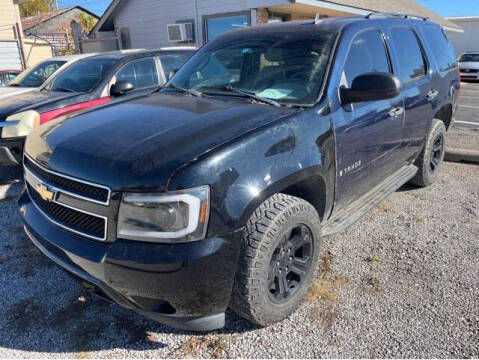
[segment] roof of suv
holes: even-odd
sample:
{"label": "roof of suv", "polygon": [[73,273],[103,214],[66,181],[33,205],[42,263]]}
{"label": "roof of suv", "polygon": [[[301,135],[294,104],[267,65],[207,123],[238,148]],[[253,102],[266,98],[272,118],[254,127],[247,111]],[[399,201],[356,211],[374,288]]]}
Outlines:
{"label": "roof of suv", "polygon": [[385,22],[392,21],[396,22],[400,21],[409,22],[417,22],[423,24],[433,24],[439,27],[440,25],[428,20],[424,20],[413,17],[385,16],[376,16],[371,18],[361,17],[324,18],[316,22],[315,20],[307,20],[273,23],[266,24],[259,26],[248,27],[228,32],[221,36],[227,36],[230,34],[242,35],[250,33],[273,32],[277,31],[280,29],[284,31],[296,31],[307,26],[314,26],[314,30],[336,32],[340,32],[349,24],[361,22],[374,22],[380,20]]}
{"label": "roof of suv", "polygon": [[117,60],[124,59],[130,59],[138,57],[146,56],[151,55],[157,55],[163,53],[167,53],[175,51],[182,52],[187,52],[196,51],[196,48],[187,48],[181,47],[183,48],[162,48],[154,50],[138,49],[133,49],[114,51],[96,54],[90,57],[98,58],[111,59]]}

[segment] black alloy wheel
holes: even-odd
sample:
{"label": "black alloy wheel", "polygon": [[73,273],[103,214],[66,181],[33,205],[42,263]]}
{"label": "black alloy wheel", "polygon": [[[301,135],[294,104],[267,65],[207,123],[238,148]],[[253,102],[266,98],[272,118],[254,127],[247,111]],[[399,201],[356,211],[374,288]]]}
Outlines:
{"label": "black alloy wheel", "polygon": [[274,252],[270,262],[270,266],[268,278],[268,284],[269,296],[272,302],[279,304],[285,303],[294,296],[297,290],[302,284],[311,267],[314,243],[311,231],[306,225],[298,224],[289,231],[284,237],[283,241],[280,242]]}
{"label": "black alloy wheel", "polygon": [[433,175],[436,173],[443,158],[444,146],[444,135],[441,133],[439,133],[434,140],[432,149],[431,154],[430,163],[430,167],[429,169],[431,174]]}

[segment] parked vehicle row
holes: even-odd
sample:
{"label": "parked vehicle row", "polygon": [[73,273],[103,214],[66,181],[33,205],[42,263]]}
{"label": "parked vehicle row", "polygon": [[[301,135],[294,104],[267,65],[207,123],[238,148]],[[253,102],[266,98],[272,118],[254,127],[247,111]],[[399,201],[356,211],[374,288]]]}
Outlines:
{"label": "parked vehicle row", "polygon": [[[431,21],[395,15],[376,14],[365,17],[293,22],[265,25],[224,33],[205,45],[177,71],[164,87],[68,117],[59,117],[38,127],[33,126],[25,144],[24,167],[26,185],[18,203],[28,237],[47,256],[77,278],[87,290],[158,321],[189,330],[210,330],[224,327],[227,307],[262,327],[282,320],[295,311],[311,284],[317,268],[321,239],[349,227],[408,181],[423,187],[436,181],[445,152],[446,132],[453,122],[460,83],[456,58],[441,27]],[[139,89],[161,83],[153,71],[152,53],[136,53],[130,56],[143,57],[124,75],[110,69],[101,86],[82,72],[82,77],[61,75],[46,88],[50,92],[85,94],[92,89],[102,89],[96,99],[129,89],[122,81],[135,82],[137,71],[151,68],[135,87]],[[85,64],[110,64],[119,54],[90,57]]]}
{"label": "parked vehicle row", "polygon": [[50,78],[78,60],[88,56],[95,55],[93,54],[83,54],[77,55],[56,57],[42,62],[33,67],[22,72],[8,83],[8,85],[0,88],[0,99],[4,99],[25,92],[37,90]]}
{"label": "parked vehicle row", "polygon": [[[190,48],[176,49],[172,48],[153,51],[126,51],[89,55],[83,55],[72,58],[64,65],[60,64],[68,59],[53,60],[39,66],[43,73],[48,72],[43,65],[52,68],[56,66],[61,70],[35,90],[15,94],[14,98],[10,97],[0,100],[0,119],[4,119],[0,124],[1,133],[0,138],[0,164],[8,164],[13,165],[21,163],[25,138],[31,130],[40,125],[64,115],[77,113],[93,107],[112,102],[127,95],[134,96],[148,93],[167,81],[172,70],[179,67],[193,54],[194,50]],[[37,75],[38,71],[34,69],[24,76],[20,75],[17,84],[37,86],[40,81],[41,76]]]}

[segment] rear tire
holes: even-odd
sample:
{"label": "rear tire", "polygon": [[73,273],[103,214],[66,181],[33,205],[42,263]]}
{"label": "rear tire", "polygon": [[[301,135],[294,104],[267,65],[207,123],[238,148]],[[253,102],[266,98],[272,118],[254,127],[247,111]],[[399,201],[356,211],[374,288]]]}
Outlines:
{"label": "rear tire", "polygon": [[417,173],[410,181],[412,183],[419,186],[424,187],[428,186],[435,182],[440,171],[444,157],[446,148],[446,129],[444,123],[440,120],[434,119],[423,150],[416,160],[415,164],[419,169]]}
{"label": "rear tire", "polygon": [[283,194],[275,194],[260,205],[248,220],[243,238],[243,243],[230,306],[237,314],[261,326],[266,326],[285,319],[297,309],[311,284],[318,264],[319,250],[320,220],[318,214],[312,205],[302,199]]}

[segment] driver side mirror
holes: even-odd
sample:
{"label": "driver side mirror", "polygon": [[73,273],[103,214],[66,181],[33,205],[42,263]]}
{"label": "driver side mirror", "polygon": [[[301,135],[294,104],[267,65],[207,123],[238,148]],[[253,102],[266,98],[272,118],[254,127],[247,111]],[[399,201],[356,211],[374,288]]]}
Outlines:
{"label": "driver side mirror", "polygon": [[346,88],[344,87],[340,88],[340,98],[343,105],[354,103],[373,101],[384,100],[394,98],[400,95],[401,91],[401,85],[399,79],[391,74],[380,72],[373,72],[361,75],[355,78],[352,83],[351,88]]}
{"label": "driver side mirror", "polygon": [[125,80],[120,80],[111,86],[110,91],[110,95],[114,96],[116,97],[125,95],[126,93],[131,91],[134,89],[134,85],[130,82]]}

